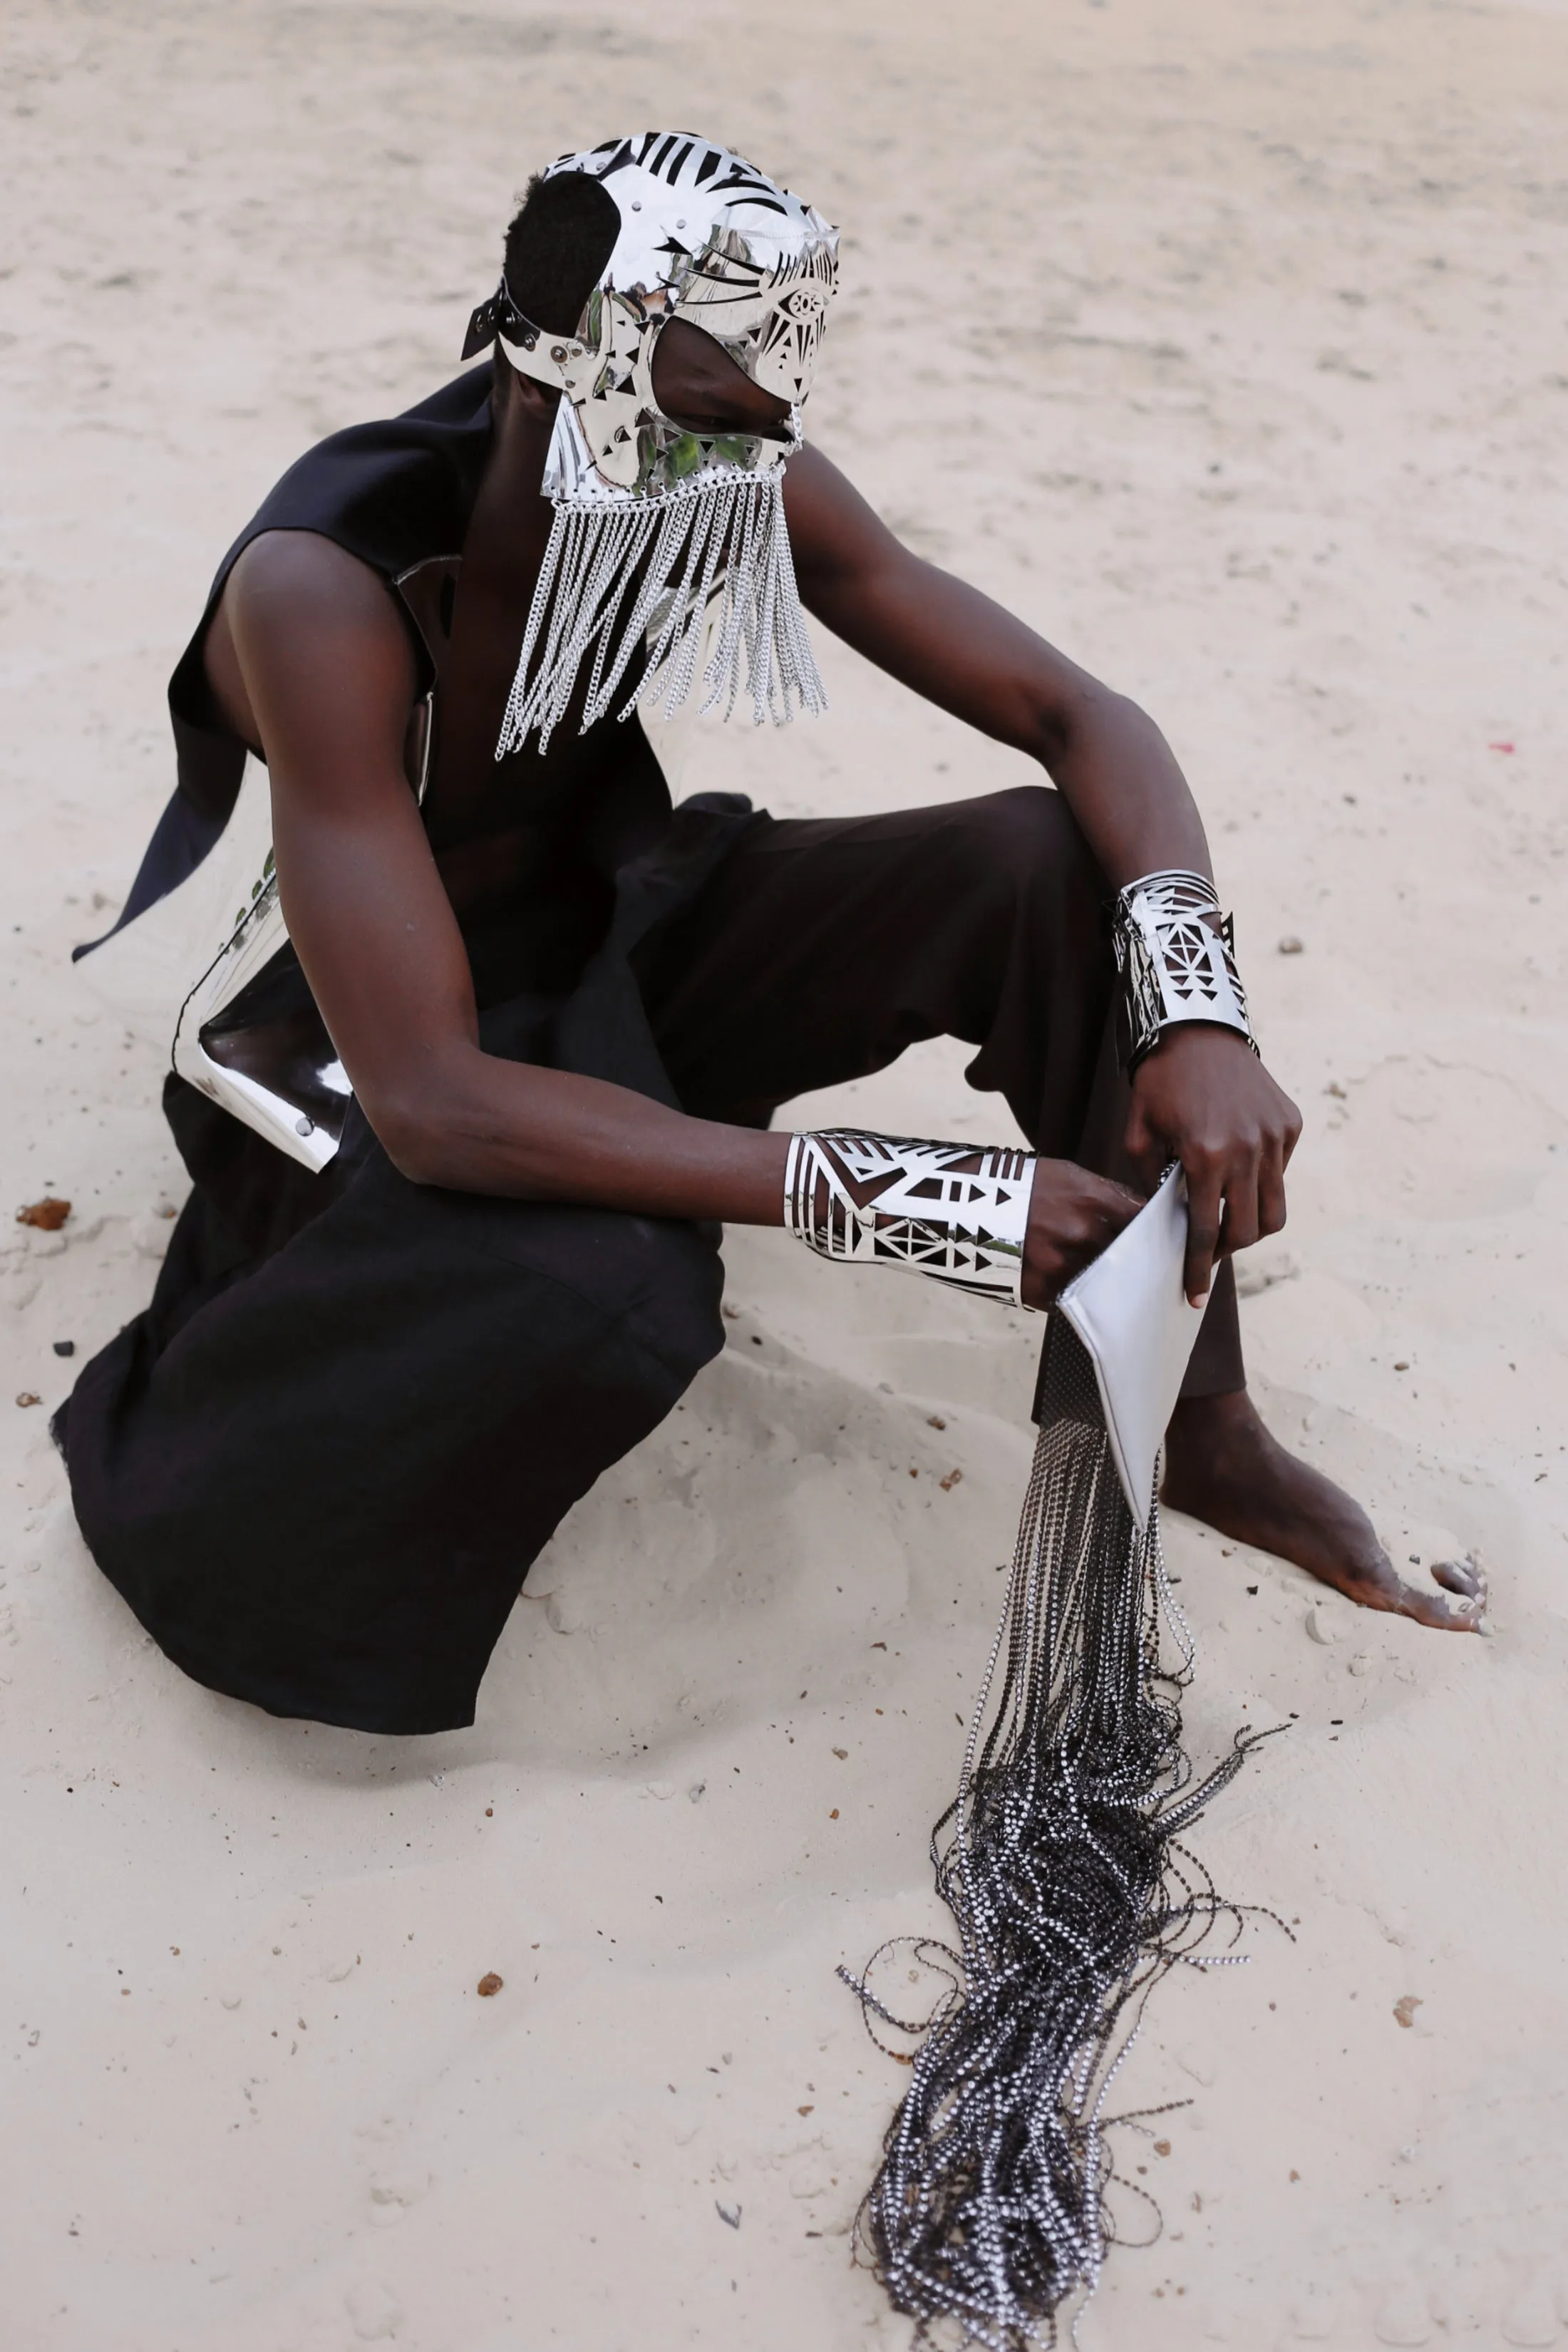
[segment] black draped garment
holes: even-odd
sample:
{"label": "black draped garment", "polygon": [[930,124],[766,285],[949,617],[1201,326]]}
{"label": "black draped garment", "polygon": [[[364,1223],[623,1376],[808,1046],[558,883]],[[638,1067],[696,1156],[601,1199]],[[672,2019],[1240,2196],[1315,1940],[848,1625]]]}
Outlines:
{"label": "black draped garment", "polygon": [[[351,1103],[339,1152],[318,1175],[293,1161],[174,1075],[163,1105],[193,1184],[149,1307],[85,1368],[56,1423],[80,1526],[98,1562],[169,1656],[197,1680],[276,1712],[385,1732],[431,1731],[471,1721],[478,1683],[531,1558],[596,1473],[657,1423],[721,1339],[717,1230],[574,1207],[520,1203],[416,1187],[397,1173]],[[702,795],[678,813],[637,717],[513,756],[536,846],[516,899],[464,925],[486,1050],[598,1076],[674,1103],[628,958],[688,904],[748,820],[740,795]],[[310,530],[342,546],[385,579],[410,628],[424,691],[436,687],[454,577],[489,446],[490,366],[482,363],[401,416],[336,433],[288,470],[226,555],[169,691],[179,776],[115,929],[191,875],[219,837],[234,806],[247,755],[214,709],[202,666],[205,635],[233,562],[261,531]],[[311,1000],[288,948],[226,1018],[279,1020]]]}

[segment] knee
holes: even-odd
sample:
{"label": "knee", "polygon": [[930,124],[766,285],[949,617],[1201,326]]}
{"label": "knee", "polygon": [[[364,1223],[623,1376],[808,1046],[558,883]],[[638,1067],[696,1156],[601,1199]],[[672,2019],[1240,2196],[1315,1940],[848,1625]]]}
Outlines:
{"label": "knee", "polygon": [[409,1189],[419,1214],[398,1267],[405,1284],[416,1281],[432,1319],[471,1333],[474,1360],[508,1361],[520,1324],[531,1336],[527,1378],[552,1361],[563,1366],[602,1353],[606,1363],[631,1356],[644,1361],[656,1386],[683,1386],[723,1345],[717,1228],[584,1206]]}
{"label": "knee", "polygon": [[596,1230],[579,1277],[591,1284],[599,1304],[612,1311],[626,1339],[643,1353],[656,1360],[683,1387],[725,1344],[721,1311],[722,1269],[717,1248],[717,1229],[694,1223],[589,1211],[584,1213]]}
{"label": "knee", "polygon": [[1026,785],[980,798],[965,807],[964,827],[973,858],[994,886],[1005,889],[1010,897],[1035,899],[1043,895],[1060,903],[1099,906],[1109,889],[1067,802],[1056,789],[1041,785]]}
{"label": "knee", "polygon": [[535,1272],[572,1293],[604,1331],[684,1386],[724,1344],[720,1306],[723,1281],[715,1228],[686,1221],[648,1217],[589,1207],[533,1204],[526,1246]]}

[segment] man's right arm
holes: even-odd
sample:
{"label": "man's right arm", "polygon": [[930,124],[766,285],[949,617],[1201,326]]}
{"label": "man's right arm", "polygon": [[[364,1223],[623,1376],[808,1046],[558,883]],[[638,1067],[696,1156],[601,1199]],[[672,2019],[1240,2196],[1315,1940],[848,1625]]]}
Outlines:
{"label": "man's right arm", "polygon": [[394,1162],[414,1181],[484,1192],[581,1201],[647,1213],[779,1223],[785,1139],[688,1118],[626,1088],[488,1055],[480,1048],[468,956],[403,769],[402,746],[415,688],[413,652],[384,584],[368,567],[314,533],[268,533],[250,544],[229,576],[221,616],[270,775],[277,871],[289,937],[365,1116]]}

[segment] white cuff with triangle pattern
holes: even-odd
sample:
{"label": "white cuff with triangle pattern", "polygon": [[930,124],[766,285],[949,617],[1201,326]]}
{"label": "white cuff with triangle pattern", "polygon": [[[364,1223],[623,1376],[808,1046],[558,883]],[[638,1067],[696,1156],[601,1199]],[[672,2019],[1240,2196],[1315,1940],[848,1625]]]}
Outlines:
{"label": "white cuff with triangle pattern", "polygon": [[823,1256],[844,1262],[884,1265],[923,1275],[966,1291],[1018,1303],[1035,1159],[1021,1150],[838,1130],[792,1135],[784,1172],[784,1224],[798,1239]]}

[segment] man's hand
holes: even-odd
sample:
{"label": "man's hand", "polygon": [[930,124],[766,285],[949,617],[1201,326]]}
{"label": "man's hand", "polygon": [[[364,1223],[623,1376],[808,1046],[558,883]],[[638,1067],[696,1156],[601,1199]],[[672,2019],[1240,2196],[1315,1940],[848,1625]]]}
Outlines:
{"label": "man's hand", "polygon": [[1022,1303],[1039,1310],[1050,1306],[1064,1286],[1115,1238],[1142,1205],[1135,1192],[1069,1161],[1042,1158],[1037,1160],[1030,1202],[1021,1289]]}
{"label": "man's hand", "polygon": [[1238,1035],[1224,1028],[1184,1024],[1171,1030],[1141,1063],[1132,1079],[1132,1105],[1125,1135],[1126,1149],[1151,1185],[1172,1159],[1179,1160],[1188,1182],[1189,1230],[1184,1281],[1187,1297],[1196,1306],[1207,1295],[1216,1260],[1281,1229],[1286,1222],[1284,1171],[1301,1130],[1301,1115]]}

